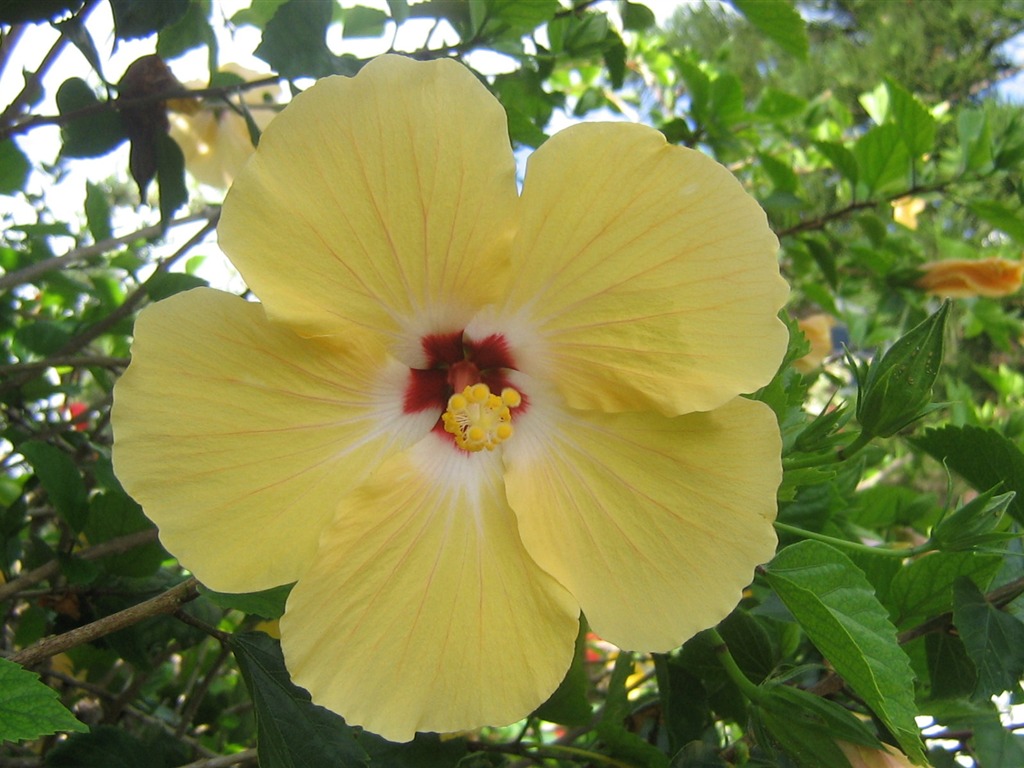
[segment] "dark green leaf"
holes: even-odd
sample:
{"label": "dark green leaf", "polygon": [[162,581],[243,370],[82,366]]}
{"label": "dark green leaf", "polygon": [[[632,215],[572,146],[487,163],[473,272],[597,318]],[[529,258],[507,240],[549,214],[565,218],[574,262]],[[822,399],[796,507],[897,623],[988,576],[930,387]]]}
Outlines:
{"label": "dark green leaf", "polygon": [[96,157],[109,153],[127,138],[120,116],[112,109],[99,108],[101,103],[86,82],[78,78],[71,78],[63,83],[57,91],[56,100],[60,114],[66,115],[87,109],[91,110],[87,114],[70,120],[61,129],[63,144],[61,154],[68,157]]}
{"label": "dark green leaf", "polygon": [[574,657],[565,677],[559,686],[546,702],[536,709],[533,715],[544,720],[570,726],[580,726],[588,724],[592,717],[592,710],[587,698],[590,687],[590,681],[586,668],[586,642],[587,626],[582,621],[576,641]]}
{"label": "dark green leaf", "polygon": [[970,579],[961,577],[953,584],[953,620],[965,648],[977,671],[977,685],[974,696],[986,699],[1002,692],[1019,690],[1019,684],[1024,672],[1024,624],[1018,619],[990,604],[977,586]]}
{"label": "dark green leaf", "polygon": [[804,541],[783,549],[766,568],[768,581],[815,645],[897,738],[903,750],[915,760],[924,761],[923,750],[915,720],[914,677],[908,658],[897,641],[896,630],[863,573],[840,551],[816,541]]}
{"label": "dark green leaf", "polygon": [[954,699],[969,696],[975,689],[977,681],[976,668],[968,656],[961,639],[955,634],[943,632],[931,632],[924,637],[930,684],[930,699]]}
{"label": "dark green leaf", "polygon": [[[89,500],[90,511],[84,533],[93,545],[122,536],[154,528],[137,503],[119,489],[96,494]],[[100,562],[106,571],[117,575],[142,578],[153,575],[168,555],[156,541],[133,548],[124,553],[106,557]]]}
{"label": "dark green leaf", "polygon": [[912,444],[926,452],[962,477],[978,491],[983,492],[993,488],[1000,492],[1015,492],[1016,496],[1009,504],[1008,511],[1018,523],[1024,524],[1024,453],[1010,440],[995,430],[972,426],[948,426],[929,430],[911,440]]}
{"label": "dark green leaf", "polygon": [[387,4],[392,18],[397,24],[403,23],[409,16],[409,11],[408,0],[387,0]]}
{"label": "dark green leaf", "polygon": [[987,586],[1001,566],[1002,558],[997,555],[981,555],[969,552],[958,552],[948,553],[936,552],[915,559],[902,568],[893,579],[889,589],[887,603],[894,621],[902,629],[952,609],[952,586],[958,577],[965,576],[983,587]]}
{"label": "dark green leaf", "polygon": [[149,768],[169,768],[181,764],[182,754],[173,741],[164,739],[155,734],[145,741],[122,728],[106,725],[95,726],[89,733],[77,734],[59,744],[46,755],[45,764],[47,768],[138,768],[142,766]]}
{"label": "dark green leaf", "polygon": [[188,193],[185,181],[185,172],[184,157],[179,145],[167,134],[159,132],[156,136],[156,177],[159,190],[159,205],[161,216],[161,225],[166,229],[172,220],[174,212],[188,201]]}
{"label": "dark green leaf", "polygon": [[[164,59],[173,59],[191,50],[206,45],[215,55],[217,47],[216,36],[209,22],[210,8],[209,0],[191,0],[186,13],[178,20],[160,31],[157,43],[157,54]],[[216,63],[216,57],[212,54],[211,59]]]}
{"label": "dark green leaf", "polygon": [[189,0],[163,0],[156,2],[149,0],[109,0],[114,20],[115,34],[118,39],[130,39],[144,37],[157,32],[181,19],[188,11]]}
{"label": "dark green leaf", "polygon": [[820,141],[813,143],[815,147],[830,161],[837,172],[851,183],[856,184],[859,176],[857,159],[852,152],[841,143]]}
{"label": "dark green leaf", "polygon": [[12,139],[0,141],[0,194],[14,194],[23,188],[27,180],[31,167],[28,159]]}
{"label": "dark green leaf", "polygon": [[38,320],[36,322],[18,327],[14,335],[15,342],[21,347],[31,353],[42,357],[55,353],[66,344],[71,337],[71,332],[68,326],[62,323],[48,320]]}
{"label": "dark green leaf", "polygon": [[750,21],[752,25],[776,43],[786,52],[800,59],[807,59],[809,47],[806,24],[794,5],[790,0],[730,0],[731,4]]}
{"label": "dark green leaf", "polygon": [[332,17],[334,3],[330,0],[290,0],[278,8],[266,25],[261,42],[254,53],[284,77],[291,78],[306,76],[320,77],[335,73],[335,58],[326,44],[326,33]]}
{"label": "dark green leaf", "polygon": [[289,584],[258,592],[248,593],[222,593],[202,588],[201,592],[209,599],[217,605],[226,609],[233,609],[268,619],[276,619],[284,614],[286,601],[293,585]]}
{"label": "dark green leaf", "polygon": [[368,755],[356,739],[357,731],[346,725],[342,718],[312,703],[308,693],[293,684],[284,665],[279,643],[263,633],[243,633],[232,637],[230,643],[253,701],[257,726],[257,747],[261,768],[358,768],[369,765]]}
{"label": "dark green leaf", "polygon": [[83,529],[88,512],[86,489],[78,468],[70,456],[50,444],[38,441],[31,441],[18,446],[18,450],[31,464],[40,483],[46,491],[54,508],[71,526],[73,530],[79,531]]}
{"label": "dark green leaf", "polygon": [[159,301],[178,293],[198,287],[203,287],[208,285],[206,280],[195,275],[173,272],[160,272],[153,275],[145,284],[146,293],[153,301]]}
{"label": "dark green leaf", "polygon": [[[368,732],[356,733],[356,740],[369,756],[371,768],[454,768],[465,765],[461,762],[467,754],[466,742],[462,739],[445,739],[435,734],[417,734],[413,741],[405,743],[394,743]],[[482,762],[481,768],[487,764]]]}
{"label": "dark green leaf", "polygon": [[617,657],[611,678],[608,684],[608,693],[602,717],[596,728],[597,734],[607,747],[612,756],[619,757],[649,768],[667,768],[668,760],[664,754],[637,734],[630,731],[624,726],[629,710],[626,687],[626,680],[634,672],[634,654],[622,651]]}
{"label": "dark green leaf", "polygon": [[73,716],[60,702],[56,691],[41,682],[38,675],[7,659],[0,658],[0,742],[28,740],[62,731],[88,731],[87,727]]}
{"label": "dark green leaf", "polygon": [[656,17],[653,11],[644,4],[623,0],[620,10],[624,30],[641,32],[655,25],[656,23]]}
{"label": "dark green leaf", "polygon": [[0,24],[10,25],[53,20],[78,10],[83,4],[83,0],[4,0],[0,5]]}

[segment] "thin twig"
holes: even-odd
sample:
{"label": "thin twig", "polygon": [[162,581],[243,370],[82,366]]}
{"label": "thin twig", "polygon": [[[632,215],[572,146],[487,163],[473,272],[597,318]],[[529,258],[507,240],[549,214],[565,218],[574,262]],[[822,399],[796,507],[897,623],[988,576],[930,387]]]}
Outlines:
{"label": "thin twig", "polygon": [[31,371],[56,367],[83,368],[87,367],[120,368],[128,365],[131,358],[106,356],[57,356],[36,361],[28,361],[10,364],[0,365],[0,377],[26,371]]}
{"label": "thin twig", "polygon": [[198,582],[193,576],[185,581],[157,596],[141,603],[59,635],[46,637],[27,648],[11,656],[10,660],[27,667],[82,644],[88,643],[138,623],[145,619],[174,612],[180,606],[198,597]]}
{"label": "thin twig", "polygon": [[255,763],[258,757],[256,748],[252,748],[238,753],[195,761],[179,767],[182,768],[226,768],[233,766],[251,762]]}
{"label": "thin twig", "polygon": [[[114,538],[75,553],[75,557],[85,560],[92,560],[129,551],[134,548],[157,540],[158,534],[156,529],[148,529]],[[60,561],[55,559],[25,573],[7,583],[0,585],[0,602],[30,587],[53,576],[60,572]]]}
{"label": "thin twig", "polygon": [[[54,269],[62,268],[104,254],[122,246],[141,240],[148,240],[164,234],[165,226],[157,224],[123,235],[106,239],[99,242],[71,250],[64,254],[47,258],[10,273],[0,276],[0,290],[30,283],[38,277]],[[211,221],[219,216],[220,206],[208,206],[201,211],[173,219],[167,224],[167,229],[199,221]]]}

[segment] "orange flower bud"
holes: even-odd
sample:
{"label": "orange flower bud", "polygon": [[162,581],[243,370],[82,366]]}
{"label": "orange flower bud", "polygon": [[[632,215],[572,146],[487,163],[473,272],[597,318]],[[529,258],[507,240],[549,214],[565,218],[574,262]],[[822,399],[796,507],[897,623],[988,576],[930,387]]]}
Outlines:
{"label": "orange flower bud", "polygon": [[810,344],[810,349],[808,353],[794,362],[794,367],[801,373],[809,373],[819,367],[832,351],[833,345],[831,331],[835,324],[835,319],[828,315],[819,313],[807,316],[798,320],[798,326]]}
{"label": "orange flower bud", "polygon": [[1020,289],[1024,275],[1024,262],[993,257],[978,260],[953,259],[927,263],[918,267],[922,274],[914,284],[928,293],[947,297],[962,298],[983,296],[993,298],[1006,296],[1014,293]]}
{"label": "orange flower bud", "polygon": [[898,223],[912,230],[917,230],[917,216],[926,209],[926,204],[924,200],[920,198],[909,196],[905,196],[892,201],[893,213],[893,219]]}

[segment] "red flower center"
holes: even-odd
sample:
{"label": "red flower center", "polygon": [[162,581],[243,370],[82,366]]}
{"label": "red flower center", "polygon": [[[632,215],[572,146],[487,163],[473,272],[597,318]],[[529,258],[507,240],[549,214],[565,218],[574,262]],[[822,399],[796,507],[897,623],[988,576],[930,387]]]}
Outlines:
{"label": "red flower center", "polygon": [[[410,369],[403,401],[403,412],[414,413],[432,409],[438,413],[438,425],[434,428],[443,430],[440,416],[445,411],[451,394],[464,391],[465,387],[480,383],[487,384],[491,392],[500,393],[504,388],[512,386],[508,375],[510,370],[516,370],[515,361],[504,335],[493,334],[480,340],[473,340],[465,336],[463,330],[446,334],[432,334],[421,338],[421,346],[428,361],[424,369]],[[527,406],[527,398],[522,394],[522,403],[516,411],[520,414]]]}

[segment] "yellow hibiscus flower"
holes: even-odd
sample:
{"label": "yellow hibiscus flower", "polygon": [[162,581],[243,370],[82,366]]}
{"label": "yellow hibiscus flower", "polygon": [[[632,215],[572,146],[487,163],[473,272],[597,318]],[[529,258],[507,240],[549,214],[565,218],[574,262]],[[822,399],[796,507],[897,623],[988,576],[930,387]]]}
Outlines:
{"label": "yellow hibiscus flower", "polygon": [[920,274],[914,285],[928,293],[946,297],[961,298],[983,297],[998,298],[1011,295],[1020,290],[1024,276],[1024,262],[995,257],[981,259],[951,259],[926,263],[918,267]]}
{"label": "yellow hibiscus flower", "polygon": [[143,310],[136,324],[133,362],[117,386],[113,417],[115,471],[160,527],[162,541],[201,581],[221,592],[253,591],[295,581],[279,630],[287,667],[316,702],[391,740],[410,740],[416,731],[450,731],[515,722],[546,700],[568,670],[582,609],[594,631],[622,648],[665,652],[729,614],[757,565],[774,555],[775,492],[781,476],[779,432],[772,412],[761,403],[737,397],[769,381],[783,356],[787,332],[776,316],[788,293],[774,258],[777,243],[760,208],[725,169],[697,152],[671,146],[652,128],[629,124],[581,124],[558,133],[531,156],[520,195],[503,109],[471,72],[454,61],[419,62],[389,55],[368,63],[358,76],[325,78],[300,95],[275,119],[227,196],[218,230],[221,244],[262,304],[204,288],[180,294]]}

